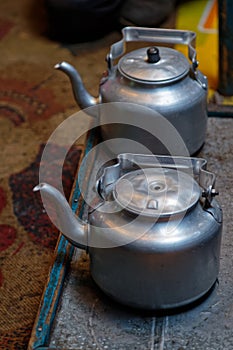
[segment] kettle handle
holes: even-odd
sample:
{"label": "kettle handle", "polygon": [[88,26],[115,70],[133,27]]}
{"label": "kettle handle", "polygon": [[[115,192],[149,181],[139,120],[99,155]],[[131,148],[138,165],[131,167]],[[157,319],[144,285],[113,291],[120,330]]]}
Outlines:
{"label": "kettle handle", "polygon": [[192,63],[192,68],[194,73],[198,66],[198,62],[196,58],[196,52],[195,48],[196,38],[196,33],[191,31],[176,30],[170,29],[145,28],[143,27],[125,27],[122,31],[122,39],[114,44],[110,47],[110,51],[106,58],[108,64],[108,68],[111,70],[114,60],[122,55],[125,51],[125,43],[135,41],[143,41],[163,43],[170,44],[183,44],[188,46],[188,56]]}
{"label": "kettle handle", "polygon": [[210,207],[212,200],[218,193],[215,189],[215,182],[216,178],[215,174],[207,170],[207,161],[202,158],[189,157],[175,156],[153,155],[136,154],[128,153],[123,154],[119,154],[117,158],[117,163],[108,167],[106,167],[97,182],[100,189],[104,192],[103,188],[107,188],[121,176],[121,174],[130,171],[137,169],[137,167],[144,168],[158,167],[167,168],[171,168],[179,170],[184,171],[192,170],[194,176],[199,176],[199,184],[203,190],[202,195],[205,199],[205,206],[206,208]]}

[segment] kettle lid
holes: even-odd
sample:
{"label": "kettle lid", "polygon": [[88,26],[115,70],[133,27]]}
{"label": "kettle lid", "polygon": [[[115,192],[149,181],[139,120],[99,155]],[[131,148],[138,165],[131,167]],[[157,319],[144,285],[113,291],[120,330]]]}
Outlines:
{"label": "kettle lid", "polygon": [[123,208],[134,214],[150,217],[169,217],[173,215],[177,215],[185,212],[189,210],[196,204],[200,197],[200,188],[197,182],[189,175],[183,172],[168,168],[147,168],[137,170],[127,173],[116,181],[113,191],[113,195],[117,203]]}
{"label": "kettle lid", "polygon": [[143,48],[136,50],[132,51],[124,56],[120,59],[118,64],[118,68],[122,75],[135,81],[146,83],[161,84],[175,81],[181,78],[186,75],[189,71],[190,66],[188,61],[184,55],[178,51],[171,48],[165,47],[152,47],[148,48]]}

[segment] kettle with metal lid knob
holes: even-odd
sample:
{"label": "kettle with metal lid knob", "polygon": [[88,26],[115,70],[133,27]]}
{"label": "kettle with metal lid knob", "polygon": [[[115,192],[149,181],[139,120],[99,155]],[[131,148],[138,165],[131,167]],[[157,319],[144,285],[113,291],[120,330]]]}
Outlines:
{"label": "kettle with metal lid knob", "polygon": [[[125,102],[137,104],[147,107],[161,114],[177,129],[184,141],[191,155],[198,151],[204,143],[207,123],[207,91],[208,85],[207,78],[197,69],[198,65],[195,47],[196,34],[194,32],[177,30],[133,27],[127,27],[122,30],[123,38],[111,46],[110,51],[107,57],[108,70],[101,80],[99,88],[99,95],[96,99],[87,92],[77,71],[69,64],[65,62],[56,65],[57,69],[64,71],[70,78],[77,103],[83,109],[100,103],[119,102]],[[102,139],[107,139],[121,136],[121,131],[130,135],[134,135],[134,128],[129,126],[125,132],[125,125],[116,129],[108,125],[102,126]],[[153,46],[131,51],[125,54],[125,43],[133,41],[153,42]],[[190,61],[180,52],[170,47],[154,46],[155,43],[170,44],[182,44],[188,46],[188,56]],[[147,136],[142,132],[137,134],[137,141],[142,143]],[[150,150],[155,154],[160,154],[156,146]],[[156,115],[153,122],[156,129]],[[115,65],[115,60],[119,58],[119,60]]]}
{"label": "kettle with metal lid knob", "polygon": [[168,157],[148,155],[120,154],[116,164],[103,168],[95,187],[95,197],[89,209],[89,214],[87,222],[83,222],[75,216],[64,197],[53,187],[47,184],[39,184],[34,190],[40,190],[45,207],[48,213],[50,207],[56,214],[56,224],[63,233],[75,246],[86,249],[90,255],[92,276],[101,289],[110,296],[122,303],[135,307],[147,309],[162,309],[179,307],[195,301],[209,291],[218,277],[222,226],[222,214],[221,209],[214,197],[217,193],[214,188],[215,176],[206,170],[206,160],[197,158]]}

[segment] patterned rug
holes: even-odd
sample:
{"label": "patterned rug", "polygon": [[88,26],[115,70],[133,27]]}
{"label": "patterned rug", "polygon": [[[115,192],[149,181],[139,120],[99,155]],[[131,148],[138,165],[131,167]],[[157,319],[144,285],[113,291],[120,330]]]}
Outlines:
{"label": "patterned rug", "polygon": [[[57,62],[65,59],[74,64],[74,57],[69,50],[62,47],[57,43],[51,41],[43,35],[43,12],[40,6],[40,2],[35,3],[29,0],[9,1],[0,0],[0,50],[1,54],[0,79],[0,147],[1,151],[0,182],[0,349],[8,350],[13,349],[26,349],[50,266],[53,260],[53,253],[58,234],[57,230],[53,227],[44,211],[39,196],[32,192],[32,188],[38,183],[38,171],[41,154],[48,138],[55,128],[66,118],[77,110],[71,91],[68,79],[59,72],[55,71],[53,67]],[[68,198],[83,146],[76,146],[68,153],[63,172],[64,188]],[[55,147],[51,150],[56,164],[60,162],[56,158],[60,151]]]}

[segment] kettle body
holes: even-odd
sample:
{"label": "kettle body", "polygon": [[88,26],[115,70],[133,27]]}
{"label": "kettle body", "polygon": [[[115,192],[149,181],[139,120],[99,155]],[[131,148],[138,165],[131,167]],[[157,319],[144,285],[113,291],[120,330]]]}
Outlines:
{"label": "kettle body", "polygon": [[[209,212],[204,212],[199,203],[196,208],[185,216],[177,234],[182,239],[178,242],[176,238],[163,239],[169,234],[164,231],[164,222],[157,222],[154,227],[145,234],[141,242],[137,241],[111,248],[104,248],[90,247],[88,250],[90,257],[92,277],[100,288],[110,297],[123,304],[140,309],[155,310],[173,309],[187,305],[197,300],[206,294],[215,284],[219,271],[219,266],[222,226]],[[99,219],[94,214],[90,217],[92,226],[97,226]],[[201,232],[198,226],[197,217],[203,222]],[[171,235],[177,236],[174,230]],[[170,225],[178,224],[174,221]],[[111,222],[107,221],[111,226]]]}
{"label": "kettle body", "polygon": [[[153,162],[153,156],[120,155],[118,159],[119,174],[112,183],[113,178],[116,173],[116,165],[105,169],[98,185],[100,197],[105,200],[95,203],[97,210],[92,210],[89,219],[90,225],[95,229],[91,231],[88,251],[90,256],[92,277],[104,292],[119,302],[132,307],[157,310],[176,308],[192,303],[207,293],[215,283],[219,270],[222,224],[222,215],[220,206],[214,198],[208,205],[203,198],[203,189],[191,176],[192,172],[199,173],[202,186],[205,182],[204,177],[209,173],[201,169],[205,162],[201,159],[173,158],[175,165],[171,163],[171,157],[157,157],[157,162],[162,160],[163,164]],[[145,165],[145,168],[137,168],[136,164]],[[108,209],[101,210],[101,206],[105,207],[108,202]],[[184,172],[179,170],[183,168]]]}
{"label": "kettle body", "polygon": [[[100,94],[102,103],[114,102],[133,103],[142,104],[161,115],[172,124],[179,133],[185,144],[190,155],[197,153],[203,145],[205,140],[207,124],[207,90],[201,86],[197,80],[190,77],[190,71],[178,81],[171,82],[164,84],[148,84],[144,82],[139,82],[135,81],[132,85],[131,79],[122,75],[119,71],[118,66],[114,66],[109,74],[107,79],[104,78],[100,86]],[[134,124],[128,126],[124,125],[112,126],[111,122],[112,118],[109,118],[105,115],[100,115],[101,123],[101,133],[104,140],[123,137],[128,138],[135,139],[149,149],[153,154],[166,154],[166,152],[160,150],[157,140],[151,135],[147,134],[145,130],[141,129],[139,134],[135,129]],[[153,134],[156,134],[157,123],[156,114],[154,114],[154,130]],[[145,54],[148,48],[144,48]],[[174,50],[169,48],[168,50]]]}

